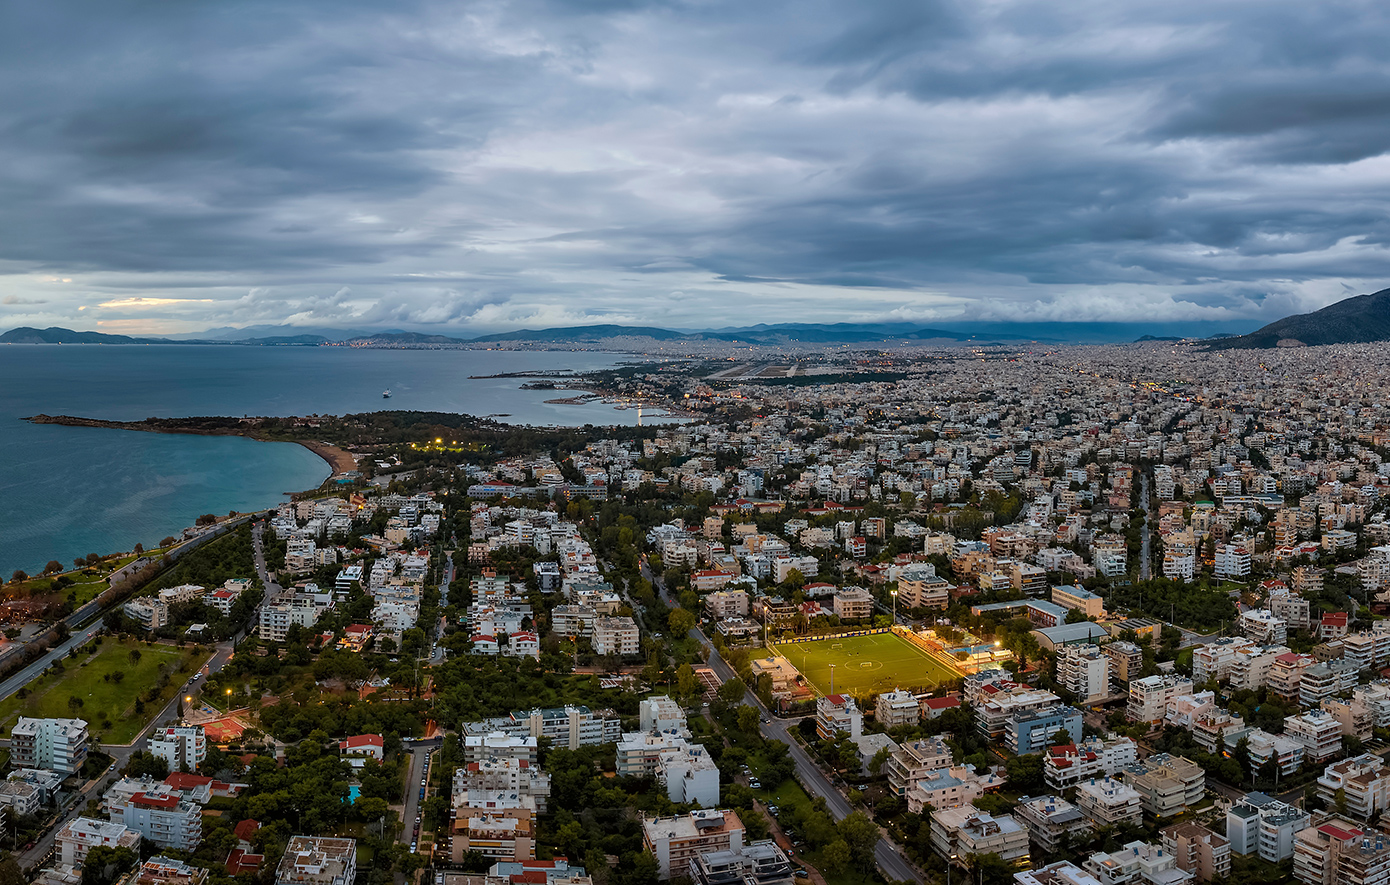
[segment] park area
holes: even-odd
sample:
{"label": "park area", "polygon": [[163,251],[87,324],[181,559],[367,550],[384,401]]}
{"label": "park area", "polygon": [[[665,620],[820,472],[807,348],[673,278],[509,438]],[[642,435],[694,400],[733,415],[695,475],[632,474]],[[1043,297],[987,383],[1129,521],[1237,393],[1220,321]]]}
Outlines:
{"label": "park area", "polygon": [[866,635],[831,637],[820,640],[785,643],[775,646],[776,652],[787,659],[822,693],[830,694],[832,666],[834,675],[833,691],[861,697],[894,689],[931,689],[941,682],[960,678],[958,674],[931,658],[928,654],[891,631]]}
{"label": "park area", "polygon": [[[87,646],[79,647],[78,655],[61,661],[62,670],[51,670],[28,684],[22,691],[0,702],[0,729],[7,734],[20,716],[85,719],[95,742],[128,743],[181,687],[186,679],[203,663],[203,655],[168,645],[143,643],[133,640],[119,641],[108,637],[103,639],[93,654],[84,653]],[[142,700],[140,696],[160,685],[162,675],[168,677],[154,700]]]}

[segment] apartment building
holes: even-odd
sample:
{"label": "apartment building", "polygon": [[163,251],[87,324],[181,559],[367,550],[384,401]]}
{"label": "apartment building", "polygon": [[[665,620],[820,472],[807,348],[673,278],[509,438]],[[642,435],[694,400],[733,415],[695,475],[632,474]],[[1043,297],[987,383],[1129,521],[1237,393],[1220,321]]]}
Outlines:
{"label": "apartment building", "polygon": [[1278,656],[1269,669],[1265,684],[1269,692],[1282,700],[1295,701],[1299,700],[1301,683],[1304,671],[1316,664],[1316,659],[1311,655],[1303,655],[1290,652]]}
{"label": "apartment building", "polygon": [[1192,694],[1193,682],[1183,677],[1170,675],[1155,675],[1130,681],[1127,718],[1135,722],[1159,723],[1165,718],[1169,700],[1178,695]]}
{"label": "apartment building", "polygon": [[282,594],[274,603],[262,604],[258,626],[258,636],[265,641],[285,642],[290,627],[296,625],[307,628],[312,627],[324,609],[309,594]]}
{"label": "apartment building", "polygon": [[1028,828],[1031,842],[1039,847],[1044,853],[1051,854],[1074,843],[1081,844],[1088,840],[1092,826],[1091,822],[1077,806],[1058,796],[1047,795],[1038,797],[1023,797],[1012,813]]}
{"label": "apartment building", "polygon": [[750,613],[750,600],[747,592],[743,590],[719,590],[705,597],[704,604],[705,610],[710,617],[717,619],[737,617],[746,618]]}
{"label": "apartment building", "polygon": [[821,740],[834,740],[837,733],[842,731],[847,733],[852,740],[858,739],[862,733],[862,713],[858,708],[853,698],[846,695],[834,694],[818,698],[816,706],[816,722],[817,734]]}
{"label": "apartment building", "polygon": [[726,850],[706,852],[693,859],[689,866],[689,879],[693,885],[790,885],[793,881],[793,868],[786,855],[776,843],[769,839],[751,843],[738,850]]}
{"label": "apartment building", "polygon": [[[1051,692],[1009,682],[982,685],[979,694],[980,699],[975,701],[975,723],[977,731],[990,740],[999,740],[1003,738],[1011,719],[1018,714],[1052,707],[1060,704],[1060,698]],[[967,687],[967,700],[970,691]]]}
{"label": "apartment building", "polygon": [[1060,861],[1035,869],[1014,873],[1014,881],[1019,885],[1100,885],[1099,880],[1082,868],[1075,865],[1068,861]]}
{"label": "apartment building", "polygon": [[196,771],[206,757],[206,740],[203,727],[194,725],[160,727],[148,738],[148,751],[165,761],[170,771]]}
{"label": "apartment building", "polygon": [[733,810],[704,810],[666,818],[657,817],[653,818],[643,817],[642,824],[644,848],[657,859],[660,879],[665,880],[687,876],[691,863],[704,854],[721,851],[741,851],[744,844],[744,826]]}
{"label": "apartment building", "polygon": [[874,600],[872,595],[868,590],[857,587],[851,587],[834,594],[832,606],[834,614],[843,621],[857,621],[872,618],[874,610]]}
{"label": "apartment building", "polygon": [[1195,763],[1183,757],[1160,753],[1132,765],[1122,772],[1122,779],[1140,794],[1143,810],[1146,815],[1161,820],[1178,814],[1200,803],[1205,792],[1205,771]]}
{"label": "apartment building", "polygon": [[139,849],[141,834],[119,823],[80,816],[70,821],[61,828],[55,838],[55,852],[61,863],[70,866],[82,864],[91,849],[98,847]]}
{"label": "apartment building", "polygon": [[1310,824],[1309,813],[1260,792],[1251,792],[1228,808],[1226,819],[1226,836],[1232,852],[1242,855],[1256,855],[1271,863],[1277,863],[1293,856],[1296,836]]}
{"label": "apartment building", "polygon": [[112,822],[124,825],[160,847],[193,852],[202,838],[201,806],[182,798],[181,794],[162,785],[158,788],[108,802],[108,813]]}
{"label": "apartment building", "polygon": [[953,764],[953,753],[940,735],[904,743],[892,752],[884,768],[887,775],[890,789],[897,796],[905,796],[911,787],[928,777],[933,771],[950,768]]}
{"label": "apartment building", "polygon": [[1253,644],[1236,650],[1230,673],[1230,687],[1241,689],[1256,690],[1264,686],[1275,662],[1281,656],[1290,652],[1289,648],[1283,645],[1261,645]]}
{"label": "apartment building", "polygon": [[1099,828],[1122,824],[1138,825],[1142,822],[1143,812],[1142,798],[1137,790],[1120,780],[1112,777],[1100,777],[1082,781],[1076,785],[1075,805]]}
{"label": "apartment building", "polygon": [[[548,799],[551,791],[550,775],[524,760],[513,758],[486,758],[465,765],[455,770],[453,781],[453,795],[460,796],[479,791],[510,792],[534,801],[537,813],[545,813]],[[623,773],[621,766],[618,774]]]}
{"label": "apartment building", "polygon": [[1328,807],[1337,807],[1343,803],[1347,814],[1356,819],[1366,821],[1390,809],[1390,770],[1381,756],[1369,753],[1328,765],[1317,780],[1317,793]]}
{"label": "apartment building", "polygon": [[981,811],[969,804],[961,807],[937,812],[931,816],[930,839],[933,850],[948,861],[962,860],[985,854],[995,854],[1010,865],[1025,865],[1029,857],[1029,832],[1019,821],[1009,814],[994,815]]}
{"label": "apartment building", "polygon": [[1103,598],[1079,586],[1063,586],[1053,585],[1051,589],[1051,601],[1064,608],[1079,611],[1088,618],[1102,618],[1106,615]]}
{"label": "apartment building", "polygon": [[1305,885],[1381,885],[1390,880],[1390,837],[1381,831],[1365,828],[1336,815],[1330,815],[1300,832],[1296,839],[1294,853],[1294,877]]}
{"label": "apartment building", "polygon": [[951,586],[947,581],[937,576],[934,566],[926,563],[916,563],[904,567],[899,576],[898,583],[898,604],[907,609],[919,608],[946,609],[949,604],[949,593]]}
{"label": "apartment building", "polygon": [[1137,745],[1131,738],[1123,737],[1108,741],[1093,736],[1078,744],[1063,745],[1051,747],[1044,755],[1044,780],[1052,790],[1061,791],[1086,780],[1113,775],[1137,761]]}
{"label": "apartment building", "polygon": [[1268,645],[1283,645],[1287,639],[1287,623],[1267,609],[1252,609],[1241,613],[1236,627],[1248,638],[1257,644]]}
{"label": "apartment building", "polygon": [[450,847],[453,863],[460,863],[471,851],[498,860],[522,861],[535,858],[536,808],[532,800],[513,793],[484,791],[456,797],[450,831]]}
{"label": "apartment building", "polygon": [[1341,726],[1337,720],[1322,710],[1313,710],[1285,718],[1285,735],[1304,746],[1306,757],[1311,761],[1320,763],[1338,754],[1341,750]]}
{"label": "apartment building", "polygon": [[1229,840],[1200,824],[1188,822],[1171,825],[1160,830],[1162,848],[1176,858],[1177,867],[1189,873],[1199,882],[1224,881],[1231,873],[1231,846]]}
{"label": "apartment building", "polygon": [[875,709],[875,720],[887,729],[900,725],[915,725],[920,721],[921,711],[920,704],[916,696],[911,692],[895,688],[893,691],[881,693],[876,700]]}
{"label": "apartment building", "polygon": [[289,842],[275,873],[275,885],[354,885],[357,871],[355,840],[349,838],[302,836],[295,836]]}
{"label": "apartment building", "polygon": [[1215,551],[1214,572],[1216,578],[1226,580],[1243,580],[1250,575],[1252,562],[1250,549],[1243,545],[1226,544],[1218,545]]}
{"label": "apartment building", "polygon": [[1193,683],[1202,684],[1213,678],[1223,682],[1229,679],[1237,657],[1237,651],[1255,645],[1252,641],[1243,637],[1223,637],[1199,647],[1193,650],[1192,673]]}
{"label": "apartment building", "polygon": [[1064,646],[1058,650],[1056,667],[1058,683],[1070,692],[1079,704],[1087,704],[1109,695],[1111,658],[1098,647],[1087,644]]}
{"label": "apartment building", "polygon": [[1111,658],[1111,672],[1117,681],[1127,684],[1131,681],[1140,677],[1143,664],[1143,653],[1141,648],[1134,643],[1126,641],[1115,641],[1101,647],[1103,652]]}
{"label": "apartment building", "polygon": [[640,651],[640,638],[637,625],[631,617],[596,617],[593,622],[591,641],[594,652],[599,655],[637,655]]}
{"label": "apartment building", "polygon": [[70,775],[80,771],[86,758],[88,741],[88,724],[85,720],[52,718],[40,719],[20,716],[12,730],[10,742],[11,764],[17,768],[39,768]]}
{"label": "apartment building", "polygon": [[1017,756],[1040,752],[1049,746],[1054,736],[1060,731],[1067,731],[1073,744],[1083,735],[1082,715],[1079,709],[1060,703],[1045,707],[1024,709],[1012,715],[1006,723],[1003,736],[1004,745]]}
{"label": "apartment building", "polygon": [[929,771],[923,776],[914,780],[905,795],[909,812],[920,813],[927,809],[939,810],[958,807],[971,803],[988,789],[998,787],[1003,781],[990,773],[980,777],[971,766],[955,766]]}
{"label": "apartment building", "polygon": [[1127,885],[1131,883],[1147,885],[1184,885],[1192,879],[1192,875],[1178,868],[1176,857],[1157,846],[1135,840],[1126,844],[1115,852],[1095,852],[1084,863],[1084,868],[1103,885]]}

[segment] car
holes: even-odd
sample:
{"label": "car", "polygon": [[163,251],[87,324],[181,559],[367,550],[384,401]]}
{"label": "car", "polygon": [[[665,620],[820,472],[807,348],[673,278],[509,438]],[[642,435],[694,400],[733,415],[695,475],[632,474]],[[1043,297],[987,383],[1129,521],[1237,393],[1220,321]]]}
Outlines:
{"label": "car", "polygon": [[410,853],[417,853],[417,843],[412,841],[410,848]]}
{"label": "car", "polygon": [[794,873],[795,878],[809,878],[809,873],[804,869],[797,869]]}
{"label": "car", "polygon": [[417,825],[418,824],[421,823],[422,819],[422,815],[418,814],[415,821]]}
{"label": "car", "polygon": [[761,785],[759,780],[755,778],[750,778],[749,782],[749,786],[754,789],[760,789]]}
{"label": "car", "polygon": [[795,849],[789,846],[786,850],[786,854],[790,857],[795,856]]}
{"label": "car", "polygon": [[704,702],[701,706],[706,709],[710,707],[710,705],[708,702]]}

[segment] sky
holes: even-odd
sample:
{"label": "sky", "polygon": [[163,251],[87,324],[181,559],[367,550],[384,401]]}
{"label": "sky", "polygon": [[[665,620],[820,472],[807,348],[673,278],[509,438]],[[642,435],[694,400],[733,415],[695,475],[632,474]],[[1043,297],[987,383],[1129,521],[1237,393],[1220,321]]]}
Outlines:
{"label": "sky", "polygon": [[693,329],[781,322],[1158,322],[1248,328],[1390,285],[1390,60],[1390,11],[1376,2],[922,0],[918,2],[543,0],[516,2],[181,2],[53,0],[0,6],[0,328],[53,325],[125,333],[173,333],[264,324],[482,332],[597,322]]}

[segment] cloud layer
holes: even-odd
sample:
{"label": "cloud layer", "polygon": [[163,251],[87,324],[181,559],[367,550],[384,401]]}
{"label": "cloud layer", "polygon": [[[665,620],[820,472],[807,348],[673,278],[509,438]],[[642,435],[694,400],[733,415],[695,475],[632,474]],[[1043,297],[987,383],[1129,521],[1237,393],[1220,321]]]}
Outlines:
{"label": "cloud layer", "polygon": [[787,321],[919,320],[1211,321],[1252,325],[1390,284],[1390,64],[1382,58],[1390,17],[1380,3],[1184,2],[766,2],[351,2],[106,3],[65,0],[0,9],[0,326],[46,324],[152,332],[270,323],[475,330],[589,322],[636,322],[691,328]]}

